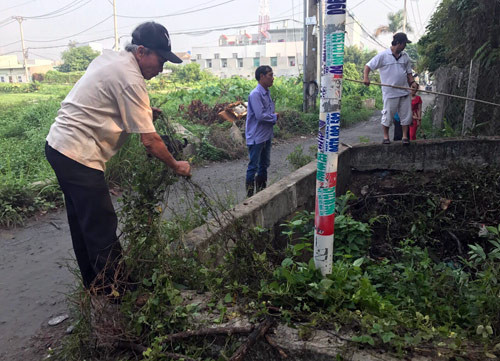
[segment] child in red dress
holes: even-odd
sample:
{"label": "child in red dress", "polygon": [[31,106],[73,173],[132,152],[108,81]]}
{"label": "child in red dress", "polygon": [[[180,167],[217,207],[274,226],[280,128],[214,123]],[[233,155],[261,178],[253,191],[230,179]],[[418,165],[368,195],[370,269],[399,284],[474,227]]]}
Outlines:
{"label": "child in red dress", "polygon": [[411,104],[413,117],[413,121],[409,128],[409,136],[410,140],[416,140],[417,128],[421,125],[422,109],[422,101],[421,97],[417,95],[418,85],[414,88],[413,88],[411,92],[412,100]]}

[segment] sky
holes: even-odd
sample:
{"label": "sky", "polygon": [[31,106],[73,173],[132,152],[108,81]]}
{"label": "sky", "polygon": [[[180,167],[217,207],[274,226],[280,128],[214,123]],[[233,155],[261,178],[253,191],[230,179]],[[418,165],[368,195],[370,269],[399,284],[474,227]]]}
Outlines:
{"label": "sky", "polygon": [[[66,49],[69,41],[84,42],[96,40],[106,49],[112,48],[114,43],[113,0],[0,0],[0,55],[13,54],[21,56],[21,39],[19,22],[11,17],[19,16],[23,17],[22,25],[29,58],[58,60],[62,51]],[[193,46],[216,46],[220,34],[235,34],[243,30],[253,33],[257,31],[257,27],[259,16],[259,0],[116,0],[118,32],[122,46],[130,42],[130,34],[137,25],[143,22],[153,20],[166,26],[171,36],[173,52],[190,51]],[[387,24],[387,14],[404,8],[404,0],[347,0],[347,7],[361,24],[372,34],[379,25]],[[302,27],[304,0],[269,0],[271,28],[284,27]],[[407,0],[408,22],[415,30],[413,34],[409,34],[410,39],[416,41],[425,33],[425,26],[441,0]],[[388,34],[378,39],[383,44],[389,46],[391,38]]]}

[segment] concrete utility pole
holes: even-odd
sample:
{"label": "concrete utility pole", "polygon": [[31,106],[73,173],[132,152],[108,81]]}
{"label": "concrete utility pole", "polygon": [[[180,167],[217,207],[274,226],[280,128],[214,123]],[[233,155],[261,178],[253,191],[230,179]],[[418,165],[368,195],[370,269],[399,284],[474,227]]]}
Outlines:
{"label": "concrete utility pole", "polygon": [[407,0],[404,0],[404,4],[403,17],[403,32],[406,33],[407,17]]}
{"label": "concrete utility pole", "polygon": [[28,73],[27,62],[27,53],[25,47],[24,41],[24,37],[22,25],[23,18],[19,16],[15,16],[17,17],[12,17],[18,21],[20,27],[21,41],[22,45],[23,63],[24,70],[25,72],[26,82],[30,82],[31,81]]}
{"label": "concrete utility pole", "polygon": [[320,105],[317,161],[316,184],[314,256],[314,263],[324,276],[332,272],[334,241],[335,203],[336,196],[338,156],[340,129],[340,120],[345,41],[346,7],[346,0],[325,2],[323,22],[324,40],[324,47],[322,51]]}
{"label": "concrete utility pole", "polygon": [[316,81],[317,75],[317,55],[318,57],[317,40],[316,35],[313,35],[314,26],[317,25],[317,12],[318,8],[317,4],[317,0],[309,0],[308,13],[308,22],[309,24],[307,30],[307,54],[306,63],[304,67],[304,111],[309,111],[315,107],[316,101],[315,86],[311,85],[311,83]]}
{"label": "concrete utility pole", "polygon": [[[469,79],[468,81],[467,98],[475,99],[476,95],[479,73],[479,61],[473,59],[470,64]],[[475,103],[474,101],[466,101],[463,121],[462,132],[462,136],[472,129],[473,125],[473,118]]]}
{"label": "concrete utility pole", "polygon": [[317,0],[318,2],[318,23],[317,27],[319,35],[318,40],[318,52],[319,56],[317,58],[317,67],[321,70],[317,72],[317,77],[316,79],[318,86],[321,82],[321,75],[322,59],[324,40],[324,6],[325,0]]}
{"label": "concrete utility pole", "polygon": [[305,79],[305,71],[307,64],[307,24],[306,26],[307,13],[306,8],[307,10],[307,4],[308,0],[304,0],[303,9],[303,30],[304,28],[303,37],[303,62],[302,66],[303,80],[303,111],[306,112],[306,103],[307,91]]}
{"label": "concrete utility pole", "polygon": [[119,50],[119,41],[117,27],[117,23],[116,4],[116,0],[113,0],[113,7],[114,25],[114,33],[115,41],[114,50],[117,51]]}

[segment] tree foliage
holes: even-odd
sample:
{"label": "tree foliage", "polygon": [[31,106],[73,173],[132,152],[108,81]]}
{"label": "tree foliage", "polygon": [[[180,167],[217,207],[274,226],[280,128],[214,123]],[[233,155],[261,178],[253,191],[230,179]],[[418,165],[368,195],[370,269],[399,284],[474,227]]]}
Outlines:
{"label": "tree foliage", "polygon": [[[419,41],[418,46],[421,57],[420,70],[428,70],[433,73],[440,68],[449,68],[456,67],[467,73],[469,65],[473,59],[479,61],[479,74],[476,98],[500,104],[500,0],[443,0],[429,22],[426,33]],[[500,108],[477,104],[474,111],[475,132],[489,135],[500,134]],[[463,109],[463,101],[448,108],[455,108],[455,112],[446,110],[445,117],[450,125],[460,130],[461,122],[457,113],[457,109]]]}
{"label": "tree foliage", "polygon": [[59,71],[64,72],[85,71],[92,60],[94,60],[99,54],[99,52],[95,51],[89,46],[75,47],[74,46],[69,49],[63,52],[61,56],[63,63],[59,68]]}
{"label": "tree foliage", "polygon": [[208,72],[201,69],[199,63],[191,63],[184,65],[176,65],[168,63],[165,66],[166,69],[170,69],[172,72],[169,77],[171,81],[184,82],[198,82],[203,80],[207,80],[214,79],[214,76]]}
{"label": "tree foliage", "polygon": [[500,38],[500,2],[496,0],[443,0],[429,22],[426,33],[418,43],[419,51],[422,56],[422,67],[432,72],[442,66],[457,66],[462,67],[467,66],[475,56],[491,65],[496,60],[500,60],[499,48]]}
{"label": "tree foliage", "polygon": [[[402,31],[404,18],[403,10],[399,10],[398,12],[394,13],[388,13],[388,24],[379,26],[375,31],[374,35],[377,37],[384,33],[388,33],[393,34],[399,32],[397,31]],[[409,24],[406,24],[406,33],[414,31]]]}
{"label": "tree foliage", "polygon": [[356,68],[361,74],[363,71],[363,69],[366,64],[372,58],[378,53],[374,50],[369,51],[363,50],[356,46],[347,46],[345,48],[344,59],[344,63],[353,63],[356,67]]}

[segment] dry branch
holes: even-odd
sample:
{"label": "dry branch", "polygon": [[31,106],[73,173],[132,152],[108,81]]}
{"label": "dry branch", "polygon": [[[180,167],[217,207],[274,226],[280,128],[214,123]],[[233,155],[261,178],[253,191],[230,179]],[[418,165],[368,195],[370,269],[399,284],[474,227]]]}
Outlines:
{"label": "dry branch", "polygon": [[240,361],[244,360],[244,356],[247,354],[250,349],[260,338],[264,336],[272,325],[273,325],[274,321],[268,318],[259,325],[249,336],[246,342],[242,345],[239,348],[233,355],[230,359],[230,361]]}
{"label": "dry branch", "polygon": [[274,348],[275,348],[283,359],[287,358],[288,356],[281,347],[279,347],[277,343],[268,335],[265,335],[266,341]]}
{"label": "dry branch", "polygon": [[173,334],[167,336],[166,341],[173,341],[186,338],[199,336],[220,335],[244,334],[251,333],[254,329],[253,324],[252,326],[242,327],[227,327],[211,328],[207,328],[191,331],[186,331]]}

